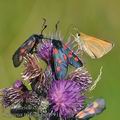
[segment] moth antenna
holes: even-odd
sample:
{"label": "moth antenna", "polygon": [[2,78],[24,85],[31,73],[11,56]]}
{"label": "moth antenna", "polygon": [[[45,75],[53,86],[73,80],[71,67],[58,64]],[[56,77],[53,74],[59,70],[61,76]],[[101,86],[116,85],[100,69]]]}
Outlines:
{"label": "moth antenna", "polygon": [[61,22],[59,21],[58,20],[55,26],[55,34],[57,32],[59,23]]}
{"label": "moth antenna", "polygon": [[41,36],[43,32],[47,27],[46,22],[46,20],[47,19],[43,18],[43,23],[41,32]]}

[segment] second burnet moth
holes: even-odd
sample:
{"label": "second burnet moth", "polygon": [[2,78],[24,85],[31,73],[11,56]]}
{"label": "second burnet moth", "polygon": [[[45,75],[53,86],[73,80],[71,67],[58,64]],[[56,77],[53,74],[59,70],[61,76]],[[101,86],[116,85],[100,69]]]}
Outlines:
{"label": "second burnet moth", "polygon": [[104,99],[100,98],[98,99],[97,99],[89,104],[88,104],[86,108],[81,111],[77,113],[76,118],[79,120],[88,120],[93,117],[103,112],[106,108],[106,104]]}

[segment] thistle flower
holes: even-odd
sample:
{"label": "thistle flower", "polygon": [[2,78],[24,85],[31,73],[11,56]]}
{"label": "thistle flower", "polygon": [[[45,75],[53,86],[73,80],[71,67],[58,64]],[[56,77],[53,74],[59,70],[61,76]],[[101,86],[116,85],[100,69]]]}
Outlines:
{"label": "thistle flower", "polygon": [[1,90],[2,96],[2,100],[3,106],[7,107],[15,103],[19,102],[19,101],[21,97],[22,95],[23,97],[24,92],[28,91],[28,90],[21,81],[17,80],[10,88],[5,88]]}
{"label": "thistle flower", "polygon": [[35,55],[33,55],[29,54],[25,59],[25,60],[24,64],[25,68],[24,72],[22,73],[22,77],[24,80],[28,80],[31,85],[33,92],[34,90],[37,94],[42,95],[46,95],[50,85],[53,78],[52,77],[51,67],[48,66],[46,70],[43,72],[41,68],[39,66],[38,61]]}
{"label": "thistle flower", "polygon": [[49,100],[48,102],[47,98],[45,98],[41,99],[41,100],[38,110],[37,109],[38,112],[35,116],[36,119],[39,120],[49,120],[49,114],[48,110],[49,106]]}
{"label": "thistle flower", "polygon": [[46,96],[50,86],[52,79],[49,78],[45,79],[46,77],[45,75],[42,79],[41,76],[37,76],[39,77],[29,80],[31,81],[31,86],[33,91],[35,91],[38,95],[45,96]]}
{"label": "thistle flower", "polygon": [[47,63],[49,63],[50,59],[51,61],[52,54],[52,50],[53,46],[51,41],[49,40],[44,40],[42,44],[39,44],[37,52],[37,56],[43,60]]}
{"label": "thistle flower", "polygon": [[59,80],[57,81],[53,81],[53,82],[50,89],[49,90],[49,94],[48,98],[51,105],[51,109],[56,113],[58,113],[59,117],[65,118],[69,118],[73,117],[76,113],[84,108],[84,104],[85,96],[84,96],[80,94],[81,90],[79,86],[75,81],[63,80]]}
{"label": "thistle flower", "polygon": [[31,86],[33,91],[34,91],[38,94],[44,96],[46,96],[48,93],[49,88],[53,79],[52,72],[51,73],[51,69],[52,68],[48,67],[47,68],[44,72],[40,72],[42,73],[37,77],[30,80]]}
{"label": "thistle flower", "polygon": [[24,64],[25,69],[22,74],[22,78],[25,80],[30,80],[30,79],[38,77],[40,74],[41,76],[42,70],[39,66],[38,60],[36,56],[31,54],[27,54],[25,58],[23,59],[25,59]]}
{"label": "thistle flower", "polygon": [[[89,103],[86,107],[85,102],[86,98],[85,94],[89,89],[92,84],[92,79],[90,75],[87,70],[80,66],[76,66],[81,68],[78,68],[74,71],[67,75],[65,79],[66,73],[61,77],[63,78],[57,79],[57,72],[54,64],[55,62],[61,65],[61,69],[64,66],[67,70],[67,67],[69,63],[73,64],[73,59],[69,60],[66,58],[72,57],[73,53],[69,55],[69,50],[66,52],[62,46],[62,42],[59,42],[60,38],[56,39],[57,35],[56,33],[55,37],[45,38],[39,36],[40,40],[36,39],[33,40],[35,41],[31,41],[31,39],[27,40],[18,50],[15,55],[17,55],[14,62],[18,61],[18,64],[22,62],[21,56],[23,59],[22,52],[25,54],[24,63],[25,70],[23,71],[22,76],[23,80],[28,80],[31,86],[32,90],[30,90],[24,85],[22,81],[18,80],[9,88],[1,89],[2,96],[1,99],[3,106],[8,107],[10,107],[10,112],[17,117],[23,117],[27,114],[28,116],[29,114],[33,116],[38,120],[76,120],[77,118],[84,119],[92,117],[97,114],[101,113],[104,109],[105,105],[104,101],[100,99],[93,102],[89,105]],[[44,72],[39,66],[38,59],[39,58],[43,60],[47,63],[47,67]],[[57,60],[53,58],[59,58],[60,55],[61,60]],[[78,55],[76,60],[74,67],[78,61]],[[32,53],[34,48],[34,50],[37,50],[36,53]],[[53,46],[57,48],[57,50],[53,49]],[[44,27],[41,33],[42,35],[43,30],[47,27]],[[64,64],[60,63],[62,59]],[[58,49],[60,50],[59,54],[58,55]],[[56,31],[57,29],[57,23],[56,25]],[[93,86],[93,88],[96,84],[96,82]],[[59,49],[60,46],[61,49]],[[54,79],[56,78],[57,80]]]}
{"label": "thistle flower", "polygon": [[92,84],[92,78],[90,74],[88,72],[84,67],[80,67],[82,68],[78,68],[74,71],[68,74],[67,78],[65,79],[77,82],[80,88],[82,93],[88,90],[88,89]]}
{"label": "thistle flower", "polygon": [[22,81],[18,80],[9,88],[6,88],[2,90],[1,89],[2,95],[2,100],[1,100],[4,107],[8,107],[15,104],[19,103],[23,104],[21,103],[25,103],[30,104],[34,106],[38,106],[38,104],[40,100],[35,92],[29,91],[25,85],[24,85]]}

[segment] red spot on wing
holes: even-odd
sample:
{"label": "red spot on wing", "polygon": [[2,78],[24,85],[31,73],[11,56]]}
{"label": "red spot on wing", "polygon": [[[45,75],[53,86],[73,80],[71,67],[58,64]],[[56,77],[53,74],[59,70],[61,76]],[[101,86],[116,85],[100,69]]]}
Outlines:
{"label": "red spot on wing", "polygon": [[70,58],[74,55],[72,55],[72,51],[70,51],[68,55],[69,59]]}
{"label": "red spot on wing", "polygon": [[66,45],[63,46],[63,47],[65,51],[68,47]]}
{"label": "red spot on wing", "polygon": [[61,71],[61,67],[59,65],[57,68],[56,66],[56,71],[59,72]]}
{"label": "red spot on wing", "polygon": [[64,60],[67,60],[67,56],[64,54],[63,58],[64,56]]}
{"label": "red spot on wing", "polygon": [[20,51],[20,55],[23,56],[26,54],[26,49],[25,48],[21,48]]}
{"label": "red spot on wing", "polygon": [[26,49],[25,48],[21,48],[20,51],[21,55],[22,54],[24,53]]}
{"label": "red spot on wing", "polygon": [[77,63],[79,60],[76,56],[74,59]]}
{"label": "red spot on wing", "polygon": [[85,118],[83,117],[87,114],[83,111],[80,112],[75,116],[79,118]]}
{"label": "red spot on wing", "polygon": [[88,111],[90,115],[91,114],[94,114],[95,113],[95,109],[93,108],[92,108]]}
{"label": "red spot on wing", "polygon": [[56,61],[60,64],[63,62],[61,61],[63,60],[59,59]]}
{"label": "red spot on wing", "polygon": [[58,51],[55,47],[53,50],[53,54],[58,54]]}
{"label": "red spot on wing", "polygon": [[68,57],[71,58],[72,56],[73,55],[69,54]]}

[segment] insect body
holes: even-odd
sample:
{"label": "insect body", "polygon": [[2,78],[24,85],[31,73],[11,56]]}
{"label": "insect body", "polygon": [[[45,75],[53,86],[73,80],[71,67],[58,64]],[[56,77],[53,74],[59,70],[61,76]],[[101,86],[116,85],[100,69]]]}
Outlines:
{"label": "insect body", "polygon": [[73,51],[63,44],[62,43],[60,40],[52,40],[53,45],[53,49],[52,53],[53,63],[51,64],[52,66],[52,70],[55,74],[55,78],[58,79],[64,79],[65,76],[67,72],[68,66],[68,64],[70,64],[75,67],[77,68],[83,66],[83,64],[77,55],[75,55]]}
{"label": "insect body", "polygon": [[17,67],[22,63],[23,59],[23,57],[27,56],[26,55],[26,54],[33,53],[34,50],[39,42],[42,40],[43,36],[41,35],[33,35],[29,38],[17,49],[12,58],[14,66]]}
{"label": "insect body", "polygon": [[30,117],[33,113],[34,115],[37,110],[36,111],[33,107],[29,106],[23,106],[19,104],[18,106],[18,104],[14,106],[10,109],[10,113],[17,118],[20,118],[25,116],[26,115],[30,116],[28,117]]}
{"label": "insect body", "polygon": [[88,120],[96,115],[97,115],[104,111],[105,109],[105,103],[104,99],[97,99],[91,103],[83,110],[79,112],[76,116],[76,118],[80,119],[81,120]]}
{"label": "insect body", "polygon": [[81,33],[77,33],[75,37],[74,35],[74,41],[77,43],[78,47],[78,51],[82,50],[83,51],[87,53],[91,58],[96,59],[94,58],[99,58],[106,54],[107,53],[113,48],[113,44],[107,41],[96,38],[85,34],[80,32]]}

